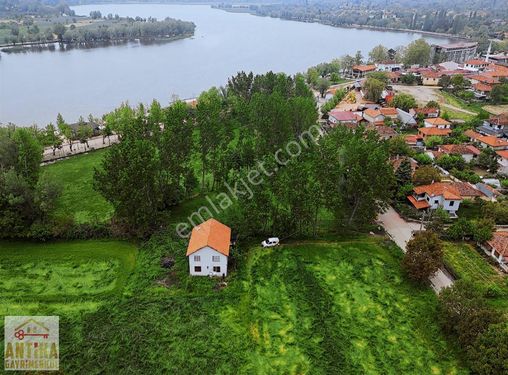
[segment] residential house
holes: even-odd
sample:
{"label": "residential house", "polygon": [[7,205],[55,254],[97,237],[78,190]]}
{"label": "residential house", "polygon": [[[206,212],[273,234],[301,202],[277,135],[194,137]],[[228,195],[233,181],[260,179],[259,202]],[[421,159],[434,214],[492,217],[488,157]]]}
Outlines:
{"label": "residential house", "polygon": [[387,107],[385,108],[380,108],[380,110],[379,110],[384,117],[385,118],[390,118],[393,120],[397,120],[398,116],[398,113],[396,108],[391,107]]}
{"label": "residential house", "polygon": [[476,148],[476,147],[472,145],[462,144],[450,144],[448,145],[442,145],[438,147],[438,152],[443,154],[454,155],[460,155],[466,162],[470,162],[480,154],[480,150]]}
{"label": "residential house", "polygon": [[496,189],[485,183],[481,182],[475,185],[478,190],[481,191],[484,196],[484,198],[483,199],[492,201],[496,201],[498,196],[501,195]]}
{"label": "residential house", "polygon": [[504,175],[508,175],[508,150],[502,150],[498,151],[495,152],[498,156],[498,163],[500,167],[498,171],[500,173]]}
{"label": "residential house", "polygon": [[400,79],[402,75],[402,73],[398,71],[393,71],[395,72],[387,72],[387,75],[391,82],[392,83],[399,83]]}
{"label": "residential house", "polygon": [[492,85],[481,83],[476,83],[472,85],[472,89],[476,99],[485,99],[489,97],[491,92],[493,88]]}
{"label": "residential house", "polygon": [[394,72],[402,70],[403,64],[397,62],[393,60],[388,60],[390,61],[385,61],[380,63],[376,63],[375,65],[377,71],[388,72]]}
{"label": "residential house", "polygon": [[406,144],[411,147],[414,148],[421,148],[424,146],[423,137],[422,137],[418,135],[406,135],[404,138]]}
{"label": "residential house", "polygon": [[189,242],[186,255],[189,260],[189,264],[190,274],[196,276],[227,276],[228,257],[230,253],[231,229],[227,226],[214,219],[210,219],[193,228]]}
{"label": "residential house", "polygon": [[356,127],[358,124],[361,117],[354,112],[350,111],[344,111],[333,109],[328,114],[329,118],[328,119],[328,124],[333,127],[340,125],[351,127]]}
{"label": "residential house", "polygon": [[482,192],[473,185],[467,182],[457,181],[453,181],[455,182],[451,182],[451,185],[458,191],[460,196],[464,199],[473,200],[477,198],[484,198],[485,196]]}
{"label": "residential house", "polygon": [[449,129],[451,128],[451,123],[439,117],[435,118],[428,118],[424,120],[424,126],[427,128]]}
{"label": "residential house", "polygon": [[472,141],[476,142],[483,148],[489,147],[497,151],[504,150],[508,149],[508,141],[502,139],[495,136],[485,136],[472,130],[468,130],[463,133]]}
{"label": "residential house", "polygon": [[490,116],[489,119],[483,121],[483,124],[477,128],[478,132],[485,135],[489,135],[499,137],[508,136],[508,112],[500,115]]}
{"label": "residential house", "polygon": [[388,126],[380,125],[372,125],[372,124],[367,126],[367,130],[368,129],[376,131],[381,139],[386,140],[390,139],[397,136],[398,134],[394,129]]}
{"label": "residential house", "polygon": [[418,135],[422,137],[424,139],[428,137],[435,136],[445,137],[450,135],[452,131],[451,129],[443,129],[435,127],[431,127],[429,128],[425,127],[423,128],[419,128],[418,131]]}
{"label": "residential house", "polygon": [[493,234],[493,238],[485,243],[481,245],[482,248],[486,254],[492,257],[505,272],[508,272],[508,232],[498,231]]}
{"label": "residential house", "polygon": [[473,85],[477,83],[482,83],[488,85],[495,85],[500,83],[499,79],[485,74],[470,74],[465,77],[469,79]]}
{"label": "residential house", "polygon": [[486,61],[481,59],[470,59],[466,61],[465,60],[463,68],[466,70],[471,71],[483,71],[488,67],[489,63],[489,62]]}
{"label": "residential house", "polygon": [[370,109],[370,108],[363,111],[363,118],[368,122],[371,124],[378,125],[383,125],[384,123],[384,116],[379,109]]}
{"label": "residential house", "polygon": [[365,77],[367,73],[373,72],[376,71],[376,65],[357,65],[352,67],[353,76],[357,78],[361,78]]}
{"label": "residential house", "polygon": [[411,204],[417,209],[434,209],[441,208],[450,214],[451,217],[456,217],[456,212],[458,211],[462,198],[459,192],[452,183],[441,182],[437,182],[428,185],[418,186],[413,189],[413,194],[407,197]]}
{"label": "residential house", "polygon": [[438,86],[439,79],[440,79],[443,74],[441,72],[429,71],[425,71],[421,73],[422,83],[425,86]]}
{"label": "residential house", "polygon": [[416,127],[417,123],[415,119],[410,113],[406,112],[401,109],[397,108],[397,118],[398,120],[401,124],[402,125],[406,127]]}
{"label": "residential house", "polygon": [[410,109],[409,113],[416,117],[420,114],[421,114],[426,118],[435,118],[439,117],[440,112],[439,108],[431,108],[423,107],[425,108],[420,108]]}

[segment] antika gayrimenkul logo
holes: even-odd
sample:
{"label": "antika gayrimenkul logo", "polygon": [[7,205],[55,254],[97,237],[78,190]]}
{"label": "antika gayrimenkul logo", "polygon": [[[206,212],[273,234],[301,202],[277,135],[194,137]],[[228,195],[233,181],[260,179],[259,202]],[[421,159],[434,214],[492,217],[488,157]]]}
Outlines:
{"label": "antika gayrimenkul logo", "polygon": [[4,366],[5,370],[35,371],[50,371],[59,369],[59,316],[6,316],[4,327],[5,340],[4,355]]}

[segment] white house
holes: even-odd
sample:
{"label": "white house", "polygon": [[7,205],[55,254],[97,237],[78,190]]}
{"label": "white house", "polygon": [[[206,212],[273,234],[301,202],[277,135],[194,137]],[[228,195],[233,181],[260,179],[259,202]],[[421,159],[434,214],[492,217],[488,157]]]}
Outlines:
{"label": "white house", "polygon": [[508,232],[495,232],[492,239],[485,244],[481,246],[485,253],[493,258],[505,272],[508,272]]}
{"label": "white house", "polygon": [[369,109],[371,108],[367,109],[363,112],[363,118],[371,124],[382,125],[384,124],[384,120],[385,116],[382,114],[380,110],[376,109]]}
{"label": "white house", "polygon": [[214,219],[210,219],[193,228],[186,254],[189,260],[189,266],[190,274],[194,276],[227,276],[228,259],[230,250],[231,233],[231,229],[227,226]]}
{"label": "white house", "polygon": [[392,60],[388,60],[390,61],[385,61],[380,63],[376,63],[375,65],[377,71],[388,72],[393,72],[402,70],[403,64],[397,62]]}
{"label": "white house", "polygon": [[451,123],[439,117],[435,117],[437,118],[426,118],[424,121],[424,126],[427,128],[449,129],[451,128]]}
{"label": "white house", "polygon": [[437,183],[433,183],[428,185],[418,186],[413,189],[413,195],[408,196],[407,198],[416,209],[436,209],[439,207],[443,209],[449,213],[451,217],[456,217],[456,212],[458,211],[462,198],[459,192],[454,185],[450,183],[439,182]]}
{"label": "white house", "polygon": [[472,59],[465,61],[463,69],[470,71],[482,71],[486,69],[488,67],[489,63],[484,60],[478,59]]}

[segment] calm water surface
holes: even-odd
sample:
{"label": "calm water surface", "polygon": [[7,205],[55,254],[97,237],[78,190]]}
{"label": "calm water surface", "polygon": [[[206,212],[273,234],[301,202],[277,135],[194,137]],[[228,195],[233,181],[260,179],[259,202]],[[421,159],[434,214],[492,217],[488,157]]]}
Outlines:
{"label": "calm water surface", "polygon": [[[171,17],[194,22],[197,26],[195,37],[158,45],[141,45],[135,44],[87,49],[76,49],[68,51],[51,51],[10,54],[2,53],[0,61],[0,123],[12,122],[21,125],[37,124],[43,126],[55,119],[59,111],[68,122],[75,121],[81,114],[85,117],[90,113],[100,116],[128,100],[129,104],[147,103],[154,99],[167,104],[175,94],[181,98],[195,97],[202,91],[212,86],[224,85],[228,77],[242,70],[263,73],[269,70],[293,74],[305,70],[310,66],[361,50],[365,55],[377,44],[393,47],[407,44],[422,36],[417,33],[404,33],[335,28],[317,24],[304,23],[225,12],[201,5],[121,4],[73,6],[77,14],[86,15],[92,10],[100,10],[103,15],[110,13],[125,16],[155,17],[159,19]],[[429,42],[444,41],[439,38],[425,37]]]}

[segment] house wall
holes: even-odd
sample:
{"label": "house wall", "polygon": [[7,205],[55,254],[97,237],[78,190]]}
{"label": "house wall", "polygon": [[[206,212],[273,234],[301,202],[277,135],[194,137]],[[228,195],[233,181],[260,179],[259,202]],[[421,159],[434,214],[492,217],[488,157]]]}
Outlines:
{"label": "house wall", "polygon": [[431,209],[436,209],[439,207],[443,208],[445,210],[450,213],[456,213],[456,211],[458,211],[460,204],[461,201],[452,201],[444,199],[443,196],[437,196],[431,197],[426,194],[425,198],[429,204]]}
{"label": "house wall", "polygon": [[[205,247],[201,249],[188,256],[189,260],[189,270],[191,275],[196,276],[218,276],[227,275],[227,267],[228,257],[209,247]],[[214,272],[213,269],[214,266],[220,266],[220,272]],[[219,262],[213,262],[212,257],[217,255],[219,258]],[[201,272],[196,272],[195,269],[196,266],[201,266]],[[199,262],[195,257],[199,257]]]}
{"label": "house wall", "polygon": [[422,84],[428,86],[437,86],[438,84],[439,79],[437,78],[433,78],[423,77],[422,80]]}

